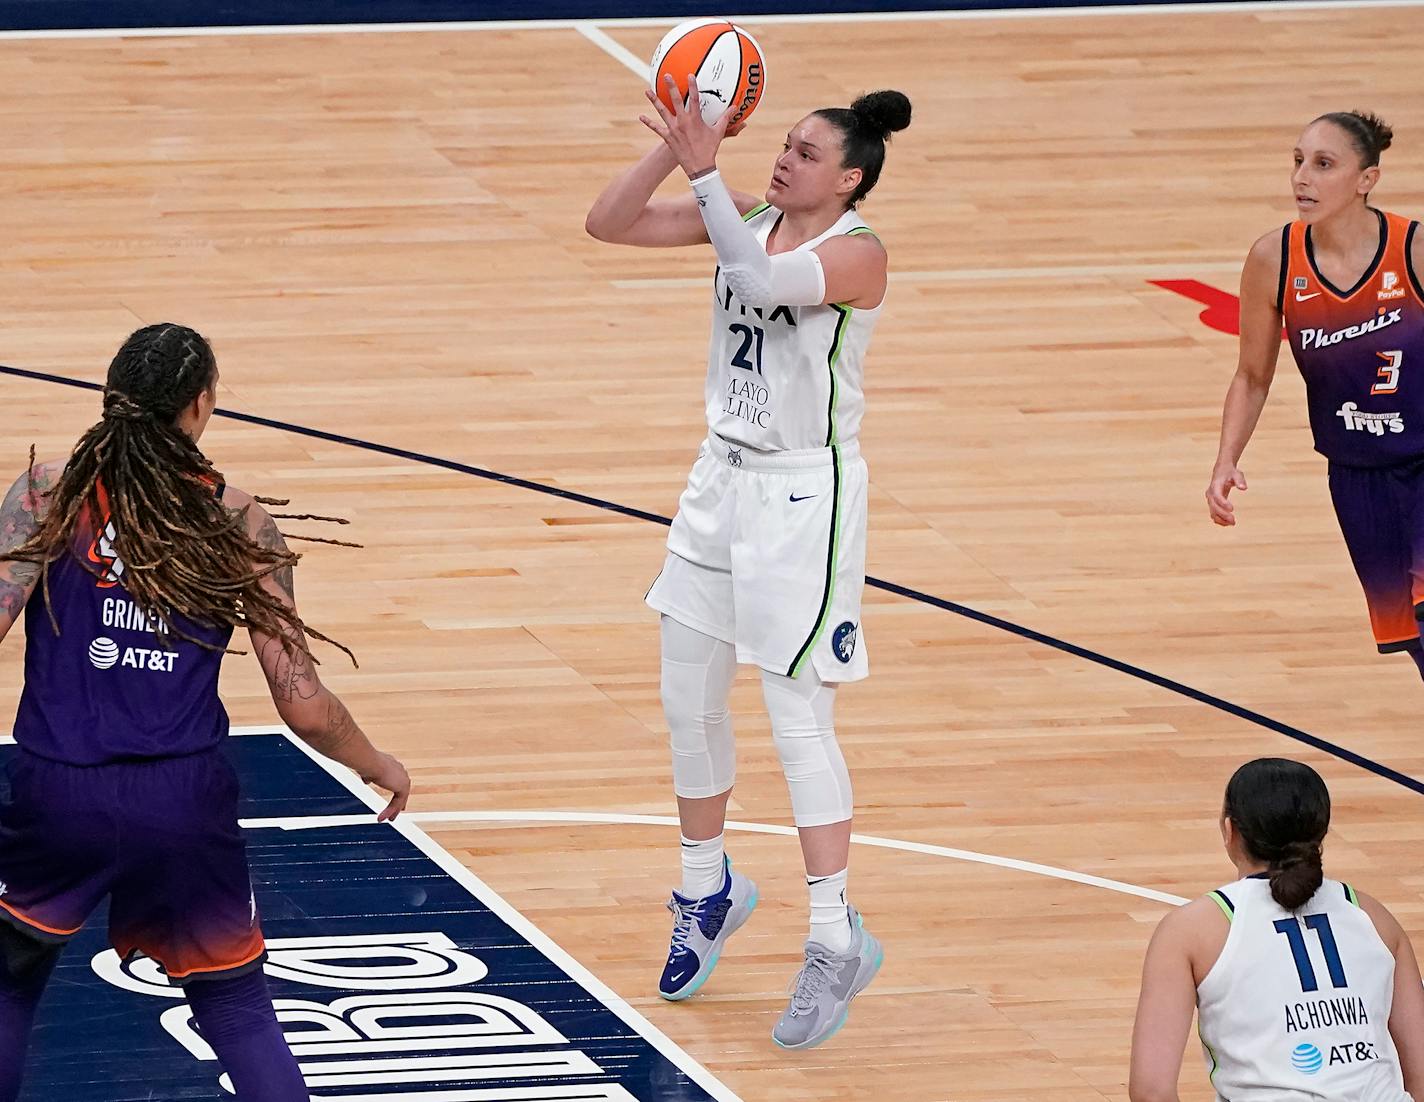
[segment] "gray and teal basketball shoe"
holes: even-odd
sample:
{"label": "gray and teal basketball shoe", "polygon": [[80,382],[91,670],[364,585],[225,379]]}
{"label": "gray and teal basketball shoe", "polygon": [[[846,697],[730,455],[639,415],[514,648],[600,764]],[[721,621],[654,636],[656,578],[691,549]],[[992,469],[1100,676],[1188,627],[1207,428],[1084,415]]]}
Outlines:
{"label": "gray and teal basketball shoe", "polygon": [[850,948],[843,954],[834,954],[820,943],[807,941],[805,951],[805,962],[797,977],[789,1005],[773,1030],[773,1041],[786,1050],[809,1048],[826,1041],[841,1028],[847,1019],[851,1000],[871,982],[883,964],[883,947],[863,926],[863,921],[854,907],[848,905],[847,910],[853,933]]}

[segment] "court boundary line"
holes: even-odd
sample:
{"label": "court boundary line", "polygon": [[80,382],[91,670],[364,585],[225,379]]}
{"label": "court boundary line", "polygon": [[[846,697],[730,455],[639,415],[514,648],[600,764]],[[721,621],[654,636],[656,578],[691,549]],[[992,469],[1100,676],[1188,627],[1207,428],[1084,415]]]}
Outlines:
{"label": "court boundary line", "polygon": [[[385,825],[396,831],[536,949],[584,987],[587,992],[687,1076],[717,1102],[743,1102],[737,1094],[715,1077],[710,1071],[501,896],[413,822],[403,815]],[[283,737],[374,812],[372,817],[353,817],[370,824],[385,803],[351,771],[319,754],[283,726],[273,725],[266,733]],[[247,735],[260,733],[256,728],[247,728]]]}
{"label": "court boundary line", "polygon": [[[1009,857],[883,836],[851,833],[851,844],[960,861],[1039,876],[1175,906],[1190,902],[1185,898],[1166,892],[1071,869]],[[603,812],[523,810],[493,811],[405,811],[399,818],[418,824],[454,825],[465,824],[520,824],[532,826],[593,825],[678,827],[677,816]],[[346,814],[242,819],[239,824],[245,829],[316,830],[370,824],[370,815]],[[796,827],[736,820],[726,820],[727,831],[798,837]]]}
{"label": "court boundary line", "polygon": [[[1197,3],[1172,3],[905,11],[747,15],[734,17],[748,26],[852,23],[945,22],[1132,15],[1262,13],[1286,11],[1339,11],[1366,8],[1407,8],[1424,6],[1424,0],[1253,0]],[[305,24],[262,24],[218,26],[46,29],[0,31],[0,41],[36,40],[359,34],[505,32],[513,30],[579,30],[580,24],[595,27],[625,28],[671,27],[678,16],[624,18]]]}
{"label": "court boundary line", "polygon": [[[954,601],[882,579],[866,575],[866,586],[943,610],[1117,672],[1200,703],[1320,751],[1424,796],[1424,782],[1354,751],[1263,714],[1159,674]],[[632,518],[670,526],[671,518],[570,490],[423,453],[255,415],[217,407],[214,416],[273,429],[452,471],[574,502]],[[0,364],[0,374],[92,391],[103,391],[100,383]]]}

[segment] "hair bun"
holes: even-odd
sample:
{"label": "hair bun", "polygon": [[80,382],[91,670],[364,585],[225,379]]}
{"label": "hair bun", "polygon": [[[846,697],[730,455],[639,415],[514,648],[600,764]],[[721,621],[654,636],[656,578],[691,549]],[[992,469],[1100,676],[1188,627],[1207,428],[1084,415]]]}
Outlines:
{"label": "hair bun", "polygon": [[909,126],[911,121],[911,103],[903,93],[893,90],[879,90],[862,95],[852,103],[850,110],[877,134],[884,138]]}
{"label": "hair bun", "polygon": [[1359,119],[1369,133],[1374,147],[1377,152],[1382,152],[1391,147],[1393,135],[1393,130],[1381,117],[1374,113],[1355,110],[1348,113]]}

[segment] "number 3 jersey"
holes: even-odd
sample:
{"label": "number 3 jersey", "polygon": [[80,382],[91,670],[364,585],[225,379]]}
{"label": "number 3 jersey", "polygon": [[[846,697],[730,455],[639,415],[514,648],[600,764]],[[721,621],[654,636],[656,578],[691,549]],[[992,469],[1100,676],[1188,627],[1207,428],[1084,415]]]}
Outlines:
{"label": "number 3 jersey", "polygon": [[1297,913],[1286,911],[1272,898],[1267,879],[1251,877],[1210,893],[1232,924],[1221,955],[1198,987],[1199,1031],[1216,1095],[1227,1102],[1411,1102],[1404,1089],[1397,1053],[1388,1031],[1394,981],[1394,958],[1349,886],[1329,879]]}
{"label": "number 3 jersey", "polygon": [[1278,295],[1292,352],[1306,384],[1310,420],[1316,449],[1333,462],[1354,467],[1384,467],[1424,456],[1424,288],[1410,261],[1410,249],[1419,230],[1418,223],[1376,210],[1380,228],[1380,246],[1370,266],[1354,287],[1342,289],[1329,282],[1317,269],[1310,227],[1297,221],[1282,230],[1282,271]]}
{"label": "number 3 jersey", "polygon": [[[719,265],[714,278],[715,291],[706,388],[707,419],[710,429],[724,440],[759,451],[798,451],[822,448],[856,439],[864,411],[863,364],[870,337],[884,303],[868,310],[842,305],[746,307],[737,300]],[[836,236],[873,233],[853,209],[820,235],[797,247],[807,251]],[[744,216],[763,248],[782,214],[776,208],[763,204]]]}

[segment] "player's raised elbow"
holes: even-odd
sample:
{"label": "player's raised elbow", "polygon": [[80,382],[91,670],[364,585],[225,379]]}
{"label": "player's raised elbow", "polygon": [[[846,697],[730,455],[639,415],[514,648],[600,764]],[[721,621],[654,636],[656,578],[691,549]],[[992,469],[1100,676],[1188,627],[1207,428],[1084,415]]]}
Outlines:
{"label": "player's raised elbow", "polygon": [[591,237],[597,240],[608,243],[619,243],[616,229],[600,211],[596,204],[588,213],[585,220],[585,232]]}

